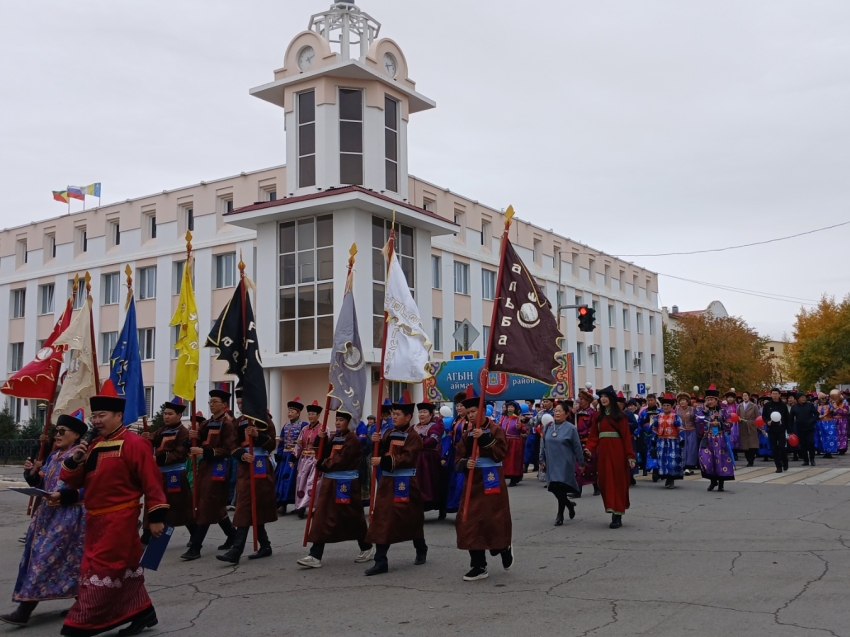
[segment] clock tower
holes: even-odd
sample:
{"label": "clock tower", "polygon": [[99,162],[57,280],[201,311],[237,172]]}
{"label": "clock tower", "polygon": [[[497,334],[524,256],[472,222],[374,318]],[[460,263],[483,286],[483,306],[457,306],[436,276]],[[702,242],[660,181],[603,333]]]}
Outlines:
{"label": "clock tower", "polygon": [[392,40],[379,37],[382,25],[351,1],[335,2],[329,10],[311,16],[307,30],[296,35],[287,48],[283,67],[274,71],[274,81],[251,90],[250,94],[284,108],[286,133],[287,195],[298,196],[345,186],[360,186],[405,202],[408,198],[407,127],[411,114],[436,107],[435,102],[416,91],[415,83],[409,78],[407,61],[399,46]]}

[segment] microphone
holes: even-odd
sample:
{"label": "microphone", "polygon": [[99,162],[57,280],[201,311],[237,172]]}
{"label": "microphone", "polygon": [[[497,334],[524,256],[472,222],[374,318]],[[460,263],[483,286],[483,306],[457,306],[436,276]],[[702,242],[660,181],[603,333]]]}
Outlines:
{"label": "microphone", "polygon": [[[85,435],[82,440],[88,444],[86,445],[91,445],[92,441],[98,436],[97,429],[91,426]],[[81,462],[84,456],[82,452],[78,449],[74,454],[73,459],[76,462]]]}

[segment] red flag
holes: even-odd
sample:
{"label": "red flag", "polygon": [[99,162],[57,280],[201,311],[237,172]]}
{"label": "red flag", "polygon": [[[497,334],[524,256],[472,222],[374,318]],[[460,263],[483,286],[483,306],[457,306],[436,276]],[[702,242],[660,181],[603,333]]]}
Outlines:
{"label": "red flag", "polygon": [[69,196],[67,190],[63,191],[52,191],[54,200],[64,203],[69,203]]}
{"label": "red flag", "polygon": [[67,346],[61,345],[53,348],[53,343],[67,328],[70,322],[72,313],[72,300],[68,299],[65,310],[56,324],[51,334],[42,347],[37,353],[35,359],[13,374],[0,388],[0,392],[17,398],[53,400],[59,373]]}

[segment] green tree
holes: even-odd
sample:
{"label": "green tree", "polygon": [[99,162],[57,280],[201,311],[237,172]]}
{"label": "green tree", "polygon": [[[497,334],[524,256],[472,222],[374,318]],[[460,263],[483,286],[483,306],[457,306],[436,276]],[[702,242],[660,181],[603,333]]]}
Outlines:
{"label": "green tree", "polygon": [[33,414],[23,425],[19,431],[19,436],[21,439],[28,440],[37,439],[42,435],[44,428],[43,419],[39,418],[37,414]]}
{"label": "green tree", "polygon": [[846,296],[840,301],[824,295],[817,306],[812,309],[801,308],[796,317],[793,333],[794,342],[790,343],[786,353],[787,362],[791,375],[797,382],[800,388],[809,389],[822,382],[829,388],[837,385],[850,383],[850,295]]}
{"label": "green tree", "polygon": [[760,336],[740,317],[715,317],[707,314],[682,316],[678,322],[678,329],[663,328],[663,339],[667,388],[671,390],[691,392],[696,385],[702,393],[712,382],[722,391],[732,388],[753,392],[767,390],[775,382],[774,356],[768,352],[767,339]]}
{"label": "green tree", "polygon": [[17,434],[17,427],[10,410],[8,401],[6,401],[0,413],[0,439],[7,440],[16,438]]}

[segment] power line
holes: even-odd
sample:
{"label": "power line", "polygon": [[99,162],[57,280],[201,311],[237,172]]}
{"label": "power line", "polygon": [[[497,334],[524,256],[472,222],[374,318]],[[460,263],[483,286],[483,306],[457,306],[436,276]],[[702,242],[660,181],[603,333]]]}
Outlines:
{"label": "power line", "polygon": [[658,275],[700,285],[722,290],[778,301],[793,303],[797,305],[817,305],[819,301],[794,297],[786,297],[783,295],[773,294],[721,285],[689,279],[673,275],[657,272]]}
{"label": "power line", "polygon": [[674,256],[692,255],[699,254],[720,252],[756,246],[763,245],[795,238],[824,231],[829,230],[847,225],[850,225],[850,221],[840,223],[825,227],[798,233],[794,235],[776,238],[758,242],[720,248],[693,251],[649,254],[623,254],[611,255],[618,257],[651,257]]}

